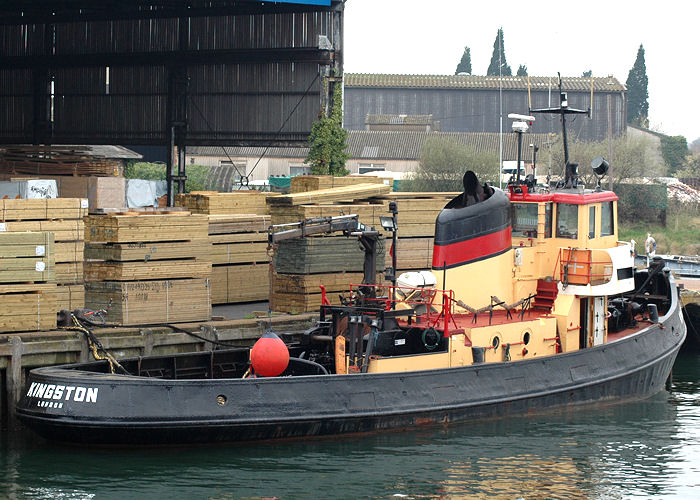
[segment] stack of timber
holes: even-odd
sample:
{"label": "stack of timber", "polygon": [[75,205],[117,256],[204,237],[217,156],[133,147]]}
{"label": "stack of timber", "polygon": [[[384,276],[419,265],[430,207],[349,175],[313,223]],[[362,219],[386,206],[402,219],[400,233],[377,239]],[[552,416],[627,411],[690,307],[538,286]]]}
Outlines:
{"label": "stack of timber", "polygon": [[245,191],[241,190],[228,193],[222,193],[214,191],[206,191],[192,192],[188,194],[178,194],[175,198],[175,205],[181,207],[185,208],[192,213],[214,215],[249,214],[260,215],[269,215],[267,204],[267,200],[278,196],[278,193],[261,192],[254,190]]}
{"label": "stack of timber", "polygon": [[2,200],[2,209],[0,231],[15,232],[52,232],[55,239],[53,257],[55,264],[53,271],[57,285],[58,308],[71,310],[84,307],[83,255],[84,243],[84,225],[83,218],[88,212],[88,201],[82,198],[52,198],[47,199],[10,199]]}
{"label": "stack of timber", "polygon": [[350,186],[361,184],[384,184],[383,180],[375,176],[345,176],[339,177],[326,175],[326,176],[303,175],[297,176],[291,179],[290,193],[297,193],[310,191],[323,190],[341,187]]}
{"label": "stack of timber", "polygon": [[185,322],[209,320],[211,316],[210,286],[211,264],[209,258],[208,221],[206,216],[180,212],[131,212],[90,215],[85,218],[86,230],[85,270],[86,284],[85,302],[88,309],[102,309],[111,305],[106,321],[127,325]]}
{"label": "stack of timber", "polygon": [[[283,312],[307,312],[317,310],[322,301],[322,293],[319,285],[325,286],[327,293],[347,292],[351,284],[360,284],[363,278],[364,254],[356,237],[334,236],[291,239],[279,242],[274,252],[270,304],[272,310]],[[378,283],[382,282],[384,267],[384,240],[380,240],[378,247],[376,277]]]}
{"label": "stack of timber", "polygon": [[0,332],[34,331],[55,329],[56,325],[57,300],[54,276],[54,235],[48,232],[22,232],[18,233],[0,232]]}
{"label": "stack of timber", "polygon": [[[363,278],[364,253],[355,237],[340,236],[331,234],[279,242],[274,254],[270,291],[270,308],[282,312],[301,312],[316,311],[321,304],[322,294],[319,285],[325,285],[330,300],[334,297],[337,303],[337,292],[347,292],[351,284],[360,284]],[[373,178],[335,178],[328,176],[301,176],[292,178],[293,193],[268,199],[273,224],[293,223],[312,218],[357,214],[363,223],[380,228],[379,215],[388,215],[385,201],[368,202],[369,198],[388,194],[392,189]],[[377,258],[377,279],[382,280],[384,268],[384,239],[379,244],[379,254]]]}
{"label": "stack of timber", "polygon": [[48,175],[112,176],[121,174],[121,165],[119,161],[94,156],[87,149],[76,146],[66,146],[44,145],[36,146],[19,145],[15,146],[3,146],[0,150],[0,172],[11,174]]}
{"label": "stack of timber", "polygon": [[380,184],[362,183],[364,184],[351,185],[340,187],[288,194],[268,198],[267,203],[273,206],[294,206],[308,204],[318,204],[338,202],[351,202],[355,200],[361,200],[386,194],[391,192],[391,186]]}
{"label": "stack of timber", "polygon": [[269,258],[267,252],[267,230],[270,224],[270,217],[266,215],[228,214],[230,215],[208,215],[210,251],[212,265],[211,295],[213,304],[236,303],[267,300],[269,296]]}
{"label": "stack of timber", "polygon": [[[435,225],[435,221],[439,213],[450,200],[459,194],[450,192],[398,192],[385,195],[381,199],[387,204],[392,201],[396,203],[398,212],[397,217],[398,234],[397,268],[398,272],[414,270],[430,269],[432,265],[432,259]],[[386,266],[391,266],[391,257],[387,254]]]}

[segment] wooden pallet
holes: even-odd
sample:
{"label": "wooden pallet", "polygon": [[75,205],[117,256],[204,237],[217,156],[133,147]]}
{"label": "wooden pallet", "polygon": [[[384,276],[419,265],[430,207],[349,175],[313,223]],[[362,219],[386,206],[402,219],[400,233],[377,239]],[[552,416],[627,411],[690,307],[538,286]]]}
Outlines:
{"label": "wooden pallet", "polygon": [[109,243],[87,243],[85,247],[85,258],[89,260],[112,261],[140,261],[144,262],[171,259],[183,259],[196,258],[202,260],[209,260],[210,244],[207,239],[198,239],[200,240],[167,242]]}
{"label": "wooden pallet", "polygon": [[206,321],[211,319],[210,283],[208,278],[189,278],[191,279],[153,280],[134,282],[88,282],[85,286],[85,307],[94,310],[105,308],[112,301],[111,307],[106,317],[107,321],[127,325],[139,325],[159,323],[168,323]]}
{"label": "wooden pallet", "polygon": [[174,212],[170,213],[133,213],[123,214],[93,215],[85,217],[86,231],[86,242],[109,242],[116,243],[168,241],[206,239],[208,235],[208,218],[203,215],[195,215],[188,212]]}
{"label": "wooden pallet", "polygon": [[173,260],[156,260],[145,262],[118,262],[86,261],[84,265],[84,277],[86,282],[109,281],[144,281],[149,280],[202,277],[208,279],[211,275],[211,262],[202,262],[190,259],[175,259]]}
{"label": "wooden pallet", "polygon": [[325,189],[272,197],[267,200],[268,204],[275,206],[283,205],[290,206],[309,204],[320,204],[332,202],[343,201],[352,202],[350,201],[376,197],[390,192],[392,187],[382,184],[359,184],[329,189]]}
{"label": "wooden pallet", "polygon": [[212,266],[212,303],[217,304],[233,303],[268,300],[269,296],[269,264],[245,264],[241,265]]}
{"label": "wooden pallet", "polygon": [[121,164],[118,160],[96,157],[90,150],[77,146],[61,146],[51,145],[29,146],[22,145],[14,146],[2,146],[1,156],[3,160],[0,164],[0,171],[14,174],[49,175],[85,175],[112,176],[121,171]]}

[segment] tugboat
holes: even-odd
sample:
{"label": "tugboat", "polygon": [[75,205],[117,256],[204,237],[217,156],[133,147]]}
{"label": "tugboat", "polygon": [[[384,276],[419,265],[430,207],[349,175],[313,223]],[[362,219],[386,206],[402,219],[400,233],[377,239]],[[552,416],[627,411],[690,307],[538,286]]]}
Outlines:
{"label": "tugboat", "polygon": [[[119,360],[117,374],[111,360],[32,369],[16,414],[23,423],[47,439],[77,443],[131,445],[242,441],[383,431],[504,416],[645,398],[662,390],[686,335],[675,280],[662,261],[653,261],[648,269],[634,270],[631,244],[618,242],[617,196],[610,191],[584,189],[579,183],[576,168],[566,157],[566,178],[561,187],[538,186],[531,176],[521,181],[520,172],[505,191],[480,183],[471,171],[463,176],[464,192],[448,203],[436,219],[432,270],[392,276],[392,285],[374,285],[378,232],[361,224],[356,216],[309,221],[294,227],[271,227],[270,242],[327,231],[340,231],[359,238],[365,250],[365,282],[352,287],[339,305],[323,304],[317,325],[307,331],[299,342],[286,343],[269,331],[253,347]],[[531,111],[561,113],[563,125],[569,110],[563,100],[560,109]],[[602,178],[607,163],[600,158],[593,165]],[[386,226],[395,229],[395,213]],[[76,314],[73,320],[87,326]]]}

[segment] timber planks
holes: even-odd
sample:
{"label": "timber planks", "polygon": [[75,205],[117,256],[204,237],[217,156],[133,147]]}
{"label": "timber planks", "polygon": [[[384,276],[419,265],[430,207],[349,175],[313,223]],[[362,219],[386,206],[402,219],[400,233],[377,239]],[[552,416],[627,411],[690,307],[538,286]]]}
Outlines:
{"label": "timber planks", "polygon": [[267,242],[241,242],[243,243],[215,244],[211,245],[210,257],[213,264],[257,263],[269,263],[269,258],[267,251],[268,246]]}
{"label": "timber planks", "polygon": [[52,233],[42,232],[32,233],[28,232],[22,233],[16,233],[0,232],[0,283],[38,282],[52,281],[55,277],[54,242]]}
{"label": "timber planks", "polygon": [[156,260],[144,262],[137,261],[125,262],[86,261],[84,267],[84,275],[87,282],[102,281],[140,281],[158,279],[166,279],[200,277],[209,277],[211,273],[211,262],[205,262],[181,259],[173,260]]}
{"label": "timber planks", "polygon": [[57,300],[55,284],[36,286],[32,291],[20,292],[9,292],[10,288],[0,285],[0,332],[36,331],[56,329]]}
{"label": "timber planks", "polygon": [[84,284],[76,284],[72,285],[68,284],[69,285],[59,285],[56,287],[57,303],[56,311],[65,310],[74,311],[75,309],[84,308],[85,306],[85,288]]}
{"label": "timber planks", "polygon": [[279,196],[278,193],[261,192],[255,190],[245,191],[244,190],[226,193],[212,192],[194,192],[187,194],[178,194],[175,198],[175,204],[185,208],[193,213],[216,215],[222,214],[226,215],[237,214],[243,214],[266,215],[270,212],[268,212],[266,200]]}
{"label": "timber planks", "polygon": [[[281,274],[312,274],[336,272],[362,272],[364,268],[364,253],[355,237],[330,237],[314,237],[299,239],[292,239],[279,242],[273,258],[274,267],[275,271]],[[377,271],[384,270],[384,252],[383,241],[379,241],[377,245]]]}
{"label": "timber planks", "polygon": [[224,214],[220,215],[208,215],[209,225],[209,235],[220,234],[258,232],[266,232],[271,222],[271,217],[267,215],[237,214]]}
{"label": "timber planks", "polygon": [[87,215],[88,211],[88,204],[86,199],[74,198],[51,198],[47,199],[8,199],[0,200],[0,220],[5,221],[66,219],[79,219]]}
{"label": "timber planks", "polygon": [[297,193],[272,197],[267,200],[270,205],[275,206],[281,205],[290,206],[319,203],[325,203],[337,201],[344,201],[362,199],[379,196],[390,192],[392,187],[382,184],[359,184],[348,186]]}
{"label": "timber planks", "polygon": [[269,264],[254,264],[234,265],[214,266],[212,270],[212,303],[219,304],[268,300],[269,296]]}
{"label": "timber planks", "polygon": [[206,239],[208,235],[208,218],[204,215],[197,215],[186,212],[153,213],[133,215],[125,214],[92,215],[85,218],[86,230],[86,242],[108,242],[115,243],[169,241],[201,239]]}
{"label": "timber planks", "polygon": [[207,258],[210,251],[210,245],[208,239],[200,239],[189,241],[167,242],[104,243],[87,243],[85,249],[85,258],[91,260],[116,261],[150,261],[170,259]]}
{"label": "timber planks", "polygon": [[384,184],[383,179],[373,176],[329,176],[303,175],[301,176],[296,176],[291,179],[291,184],[290,189],[291,193],[296,193],[336,188],[361,184]]}
{"label": "timber planks", "polygon": [[85,299],[86,307],[93,310],[105,308],[112,301],[111,307],[106,317],[107,321],[127,325],[204,321],[211,319],[210,283],[208,278],[188,278],[190,279],[153,280],[134,282],[86,282]]}

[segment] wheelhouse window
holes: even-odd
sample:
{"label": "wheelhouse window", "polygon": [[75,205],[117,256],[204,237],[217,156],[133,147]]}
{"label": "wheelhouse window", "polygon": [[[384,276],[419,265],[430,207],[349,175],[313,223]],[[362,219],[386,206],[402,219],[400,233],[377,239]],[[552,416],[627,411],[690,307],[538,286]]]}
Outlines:
{"label": "wheelhouse window", "polygon": [[552,203],[545,203],[545,217],[544,238],[552,238]]}
{"label": "wheelhouse window", "polygon": [[561,238],[575,239],[578,238],[578,205],[558,203],[556,210],[556,237]]}
{"label": "wheelhouse window", "polygon": [[534,238],[537,237],[537,228],[538,206],[534,203],[512,203],[512,235],[516,237]]}
{"label": "wheelhouse window", "polygon": [[589,239],[595,238],[595,206],[590,206],[589,209],[589,231],[588,235]]}
{"label": "wheelhouse window", "polygon": [[614,234],[614,214],[613,201],[607,202],[601,202],[601,236],[608,236]]}

